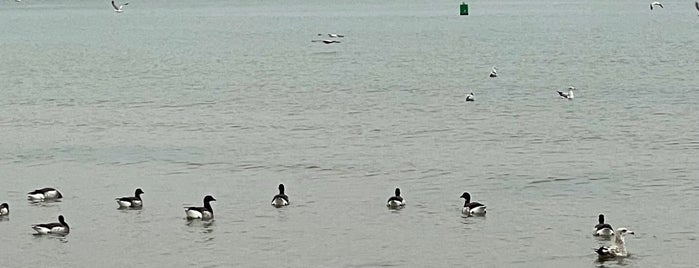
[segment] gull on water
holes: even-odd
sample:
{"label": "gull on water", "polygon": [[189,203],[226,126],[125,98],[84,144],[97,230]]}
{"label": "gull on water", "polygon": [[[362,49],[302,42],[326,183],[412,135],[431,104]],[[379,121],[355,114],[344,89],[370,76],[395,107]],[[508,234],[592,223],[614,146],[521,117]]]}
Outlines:
{"label": "gull on water", "polygon": [[491,72],[489,76],[492,78],[497,77],[497,70],[495,66],[493,66]]}
{"label": "gull on water", "polygon": [[122,4],[124,5],[117,6],[115,2],[116,1],[111,1],[111,3],[113,7],[115,12],[120,13],[124,12],[123,11],[123,7],[129,4],[127,3],[129,2]]}
{"label": "gull on water", "polygon": [[616,231],[615,242],[614,240],[614,245],[610,246],[604,246],[597,249],[594,251],[597,253],[600,260],[604,260],[613,259],[619,257],[627,257],[628,253],[625,247],[624,235],[629,234],[635,234],[634,232],[629,230],[626,228],[618,228]]}
{"label": "gull on water", "polygon": [[650,10],[653,10],[654,5],[655,6],[659,6],[660,8],[664,8],[662,4],[660,2],[656,1],[654,3],[653,1],[650,5]]}
{"label": "gull on water", "polygon": [[599,214],[598,221],[599,222],[594,228],[593,235],[595,236],[610,237],[614,235],[614,233],[613,229],[611,225],[607,223],[605,223],[605,219],[603,214]]}
{"label": "gull on water", "polygon": [[472,102],[476,99],[474,99],[474,95],[472,91],[471,93],[467,94],[465,100],[467,102]]}
{"label": "gull on water", "polygon": [[565,93],[561,91],[557,91],[557,92],[560,96],[561,97],[567,99],[573,99],[574,97],[573,90],[575,90],[575,88],[571,86],[568,89],[568,93]]}

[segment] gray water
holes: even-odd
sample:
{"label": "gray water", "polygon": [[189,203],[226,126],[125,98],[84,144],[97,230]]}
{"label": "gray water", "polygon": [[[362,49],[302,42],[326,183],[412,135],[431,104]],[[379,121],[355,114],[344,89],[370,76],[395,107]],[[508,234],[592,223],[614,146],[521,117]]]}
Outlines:
{"label": "gray water", "polygon": [[[694,267],[698,264],[699,144],[699,19],[691,1],[664,1],[665,8],[651,11],[645,1],[546,1],[506,0],[470,2],[471,16],[458,17],[458,1],[304,1],[300,0],[240,1],[132,1],[121,15],[113,12],[108,1],[73,1],[26,0],[0,2],[0,201],[10,203],[11,213],[0,222],[0,257],[3,267],[117,267],[129,265],[151,267],[368,267],[387,266],[410,267]],[[610,243],[590,236],[599,212],[613,225],[637,231],[627,239],[629,259],[600,263],[592,249]],[[214,195],[215,222],[187,224],[182,207],[199,206],[206,194]],[[66,238],[33,237],[32,223],[54,222],[61,213],[73,229]],[[33,205],[25,200],[27,192],[40,187],[56,187],[66,196],[62,202]],[[464,190],[489,207],[487,217],[460,217]],[[143,210],[118,210],[113,198],[132,194],[137,186],[145,190]],[[384,201],[400,186],[409,205],[401,211],[387,211]],[[269,205],[279,183],[285,183],[292,205],[278,210]],[[319,33],[345,33],[341,44],[327,45],[309,42]],[[559,98],[555,92],[572,85],[578,89],[572,102]],[[487,78],[493,64],[499,68],[500,78]],[[477,101],[465,104],[464,94],[473,91]]]}

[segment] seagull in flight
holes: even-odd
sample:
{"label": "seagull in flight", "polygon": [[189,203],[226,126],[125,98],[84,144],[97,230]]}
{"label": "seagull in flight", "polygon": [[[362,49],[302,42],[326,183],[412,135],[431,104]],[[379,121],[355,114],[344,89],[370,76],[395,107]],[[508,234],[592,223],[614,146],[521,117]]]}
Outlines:
{"label": "seagull in flight", "polygon": [[310,42],[322,42],[326,44],[341,43],[340,41],[336,40],[324,39],[326,40],[313,40]]}
{"label": "seagull in flight", "polygon": [[[331,33],[330,34],[326,34],[331,38],[343,38],[344,36],[345,35]],[[318,36],[322,36],[324,34],[318,34]]]}
{"label": "seagull in flight", "polygon": [[122,4],[124,5],[117,6],[115,2],[116,1],[111,1],[111,3],[113,7],[115,12],[120,13],[124,12],[123,11],[123,7],[129,4],[127,3],[129,2]]}
{"label": "seagull in flight", "polygon": [[664,8],[662,4],[660,2],[654,1],[656,2],[652,2],[650,5],[650,10],[653,10],[653,6],[659,6],[660,8]]}

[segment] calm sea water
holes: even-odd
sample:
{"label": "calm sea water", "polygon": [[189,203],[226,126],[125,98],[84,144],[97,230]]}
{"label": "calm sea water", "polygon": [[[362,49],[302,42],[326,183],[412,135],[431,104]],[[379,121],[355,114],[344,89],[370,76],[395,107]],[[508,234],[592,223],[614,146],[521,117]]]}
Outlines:
{"label": "calm sea water", "polygon": [[[664,1],[665,8],[651,11],[644,1],[542,1],[508,0],[470,2],[471,16],[457,16],[459,1],[276,1],[131,1],[122,14],[113,13],[108,1],[66,1],[26,0],[0,2],[0,201],[10,203],[11,214],[0,222],[0,257],[3,267],[118,267],[122,266],[171,267],[375,267],[379,266],[424,267],[695,267],[699,260],[699,196],[699,63],[699,19],[691,1]],[[592,249],[606,243],[590,236],[598,213],[604,213],[611,224],[637,231],[626,239],[631,258],[599,264]],[[183,206],[200,205],[205,194],[216,196],[214,224],[186,224]],[[31,223],[54,222],[63,213],[73,232],[63,239],[32,236]],[[42,187],[57,187],[66,196],[62,202],[36,205],[25,201],[26,192]],[[462,191],[488,206],[487,218],[461,218]],[[144,188],[144,209],[137,211],[119,211],[113,198],[132,194],[136,187]],[[293,205],[278,210],[268,205],[280,182],[285,184]],[[409,204],[402,211],[388,211],[383,204],[397,186]],[[310,43],[318,33],[345,33],[341,44]],[[574,101],[559,99],[555,90],[578,87]],[[500,78],[487,78],[493,64],[500,69]],[[475,92],[475,103],[463,103],[466,92]]]}

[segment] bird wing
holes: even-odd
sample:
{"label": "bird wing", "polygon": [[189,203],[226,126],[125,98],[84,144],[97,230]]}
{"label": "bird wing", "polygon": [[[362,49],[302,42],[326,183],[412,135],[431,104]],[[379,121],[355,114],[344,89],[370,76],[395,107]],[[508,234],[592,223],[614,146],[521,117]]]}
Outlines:
{"label": "bird wing", "polygon": [[664,8],[662,4],[660,3],[656,4],[662,8]]}
{"label": "bird wing", "polygon": [[697,10],[698,12],[699,10],[699,1],[696,1],[695,3],[695,7]]}
{"label": "bird wing", "polygon": [[119,10],[119,6],[118,8],[117,5],[116,6],[115,1],[111,1],[111,3],[113,7],[115,10]]}
{"label": "bird wing", "polygon": [[557,91],[558,94],[562,97],[566,97],[568,96],[564,93],[560,91]]}

